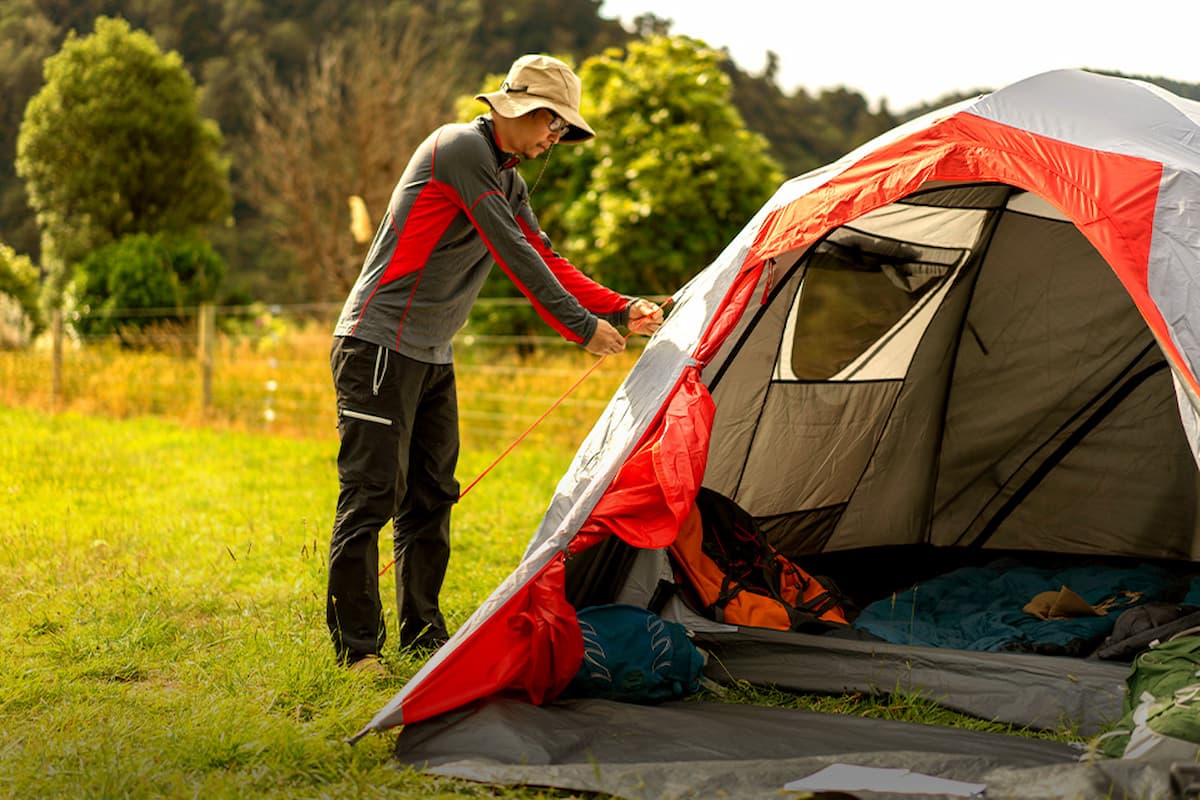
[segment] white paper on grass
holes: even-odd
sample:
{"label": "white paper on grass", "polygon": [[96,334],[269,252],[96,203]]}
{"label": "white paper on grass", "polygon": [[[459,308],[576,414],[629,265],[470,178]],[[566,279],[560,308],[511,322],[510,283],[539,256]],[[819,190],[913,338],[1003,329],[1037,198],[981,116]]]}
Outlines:
{"label": "white paper on grass", "polygon": [[945,779],[913,772],[902,768],[878,768],[841,764],[833,764],[809,776],[788,783],[783,787],[785,791],[827,791],[832,790],[851,791],[855,790],[887,792],[905,794],[930,794],[959,797],[974,797],[981,796],[987,785]]}

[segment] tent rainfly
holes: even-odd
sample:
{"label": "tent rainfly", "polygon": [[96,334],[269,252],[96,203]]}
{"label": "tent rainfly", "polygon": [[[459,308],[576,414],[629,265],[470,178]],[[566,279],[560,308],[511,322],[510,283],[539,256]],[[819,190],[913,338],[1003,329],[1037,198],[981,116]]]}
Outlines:
{"label": "tent rainfly", "polygon": [[[493,695],[519,695],[538,705],[554,698],[579,667],[582,648],[574,609],[601,602],[644,603],[676,578],[666,551],[703,485],[733,499],[751,514],[776,546],[812,573],[830,577],[870,626],[851,625],[857,636],[741,628],[705,619],[676,593],[660,612],[688,625],[714,654],[709,674],[806,691],[919,690],[947,706],[986,718],[1045,728],[1073,722],[1085,734],[1118,717],[1128,663],[1077,657],[1079,641],[1045,643],[995,629],[969,641],[934,628],[923,612],[966,611],[961,599],[934,593],[950,575],[1010,577],[1025,570],[1083,593],[1085,577],[1114,573],[1137,587],[1112,586],[1114,597],[1189,600],[1198,541],[1197,488],[1200,426],[1200,105],[1143,82],[1062,69],[906,122],[833,163],[785,183],[718,258],[676,294],[674,308],[576,454],[518,568],[359,734],[437,717]],[[967,596],[995,598],[995,584],[976,583]]]}

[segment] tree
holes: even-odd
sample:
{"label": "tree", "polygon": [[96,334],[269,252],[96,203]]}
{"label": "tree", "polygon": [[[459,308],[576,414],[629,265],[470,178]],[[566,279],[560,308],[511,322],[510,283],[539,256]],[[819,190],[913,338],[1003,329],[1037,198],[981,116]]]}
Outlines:
{"label": "tree", "polygon": [[525,53],[569,53],[581,57],[600,52],[606,47],[623,45],[632,37],[617,20],[600,17],[601,0],[458,0],[453,11],[458,16],[476,15],[478,22],[470,39],[471,61],[483,68],[469,77],[474,81],[485,71],[506,71],[513,60]]}
{"label": "tree", "polygon": [[782,164],[787,175],[795,176],[833,161],[869,139],[895,126],[897,121],[884,105],[878,112],[871,112],[862,96],[844,88],[823,90],[814,97],[799,87],[790,94],[784,93],[776,83],[778,64],[775,53],[768,53],[768,61],[761,75],[749,75],[730,60],[723,67],[733,82],[733,98],[748,127],[763,134],[770,143],[772,155]]}
{"label": "tree", "polygon": [[[538,207],[545,225],[571,261],[611,288],[626,292],[671,293],[717,256],[780,183],[782,175],[762,136],[748,131],[730,98],[730,80],[720,69],[724,56],[691,38],[658,36],[629,44],[627,51],[610,50],[585,62],[579,72],[583,85],[583,114],[599,132],[595,140],[587,145],[555,148],[563,151],[556,181],[543,180]],[[541,213],[543,207],[562,209],[554,214]]]}
{"label": "tree", "polygon": [[[134,330],[166,320],[181,322],[185,308],[193,308],[199,303],[212,301],[225,271],[225,263],[207,241],[168,234],[137,233],[125,236],[88,254],[80,264],[68,289],[68,303],[77,313],[75,328],[84,335],[106,334],[115,331]],[[137,313],[153,309],[153,315]]]}
{"label": "tree", "polygon": [[92,34],[82,38],[70,33],[59,52],[44,62],[46,83],[27,105],[18,136],[16,170],[23,179],[42,234],[43,262],[51,302],[57,302],[69,269],[94,250],[133,232],[193,233],[228,216],[230,205],[228,161],[221,153],[222,137],[215,123],[200,116],[196,88],[177,53],[164,54],[146,33],[132,30],[125,20],[99,17]]}
{"label": "tree", "polygon": [[38,9],[34,0],[10,0],[0,5],[0,227],[6,244],[21,253],[36,254],[39,234],[34,216],[30,211],[24,186],[16,175],[13,160],[16,149],[16,137],[25,105],[42,83],[42,63],[56,48],[58,32],[56,26]]}
{"label": "tree", "polygon": [[254,98],[252,133],[240,151],[241,185],[247,200],[272,222],[274,244],[292,255],[306,282],[304,295],[317,301],[343,298],[357,277],[366,248],[352,237],[350,197],[360,197],[377,223],[412,150],[435,128],[447,120],[454,98],[464,88],[454,83],[462,58],[461,31],[452,23],[438,21],[418,10],[402,20],[378,18],[347,32],[323,46],[302,79],[292,86],[271,75],[263,76]]}

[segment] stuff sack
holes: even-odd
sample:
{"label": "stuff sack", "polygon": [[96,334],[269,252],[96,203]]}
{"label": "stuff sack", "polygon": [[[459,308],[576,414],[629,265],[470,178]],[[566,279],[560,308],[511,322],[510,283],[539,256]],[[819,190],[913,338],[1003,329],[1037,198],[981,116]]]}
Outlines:
{"label": "stuff sack", "polygon": [[1200,607],[1159,601],[1145,603],[1124,611],[1117,618],[1112,632],[1095,652],[1097,658],[1128,661],[1157,642],[1179,636],[1193,634],[1200,631]]}
{"label": "stuff sack", "polygon": [[1184,635],[1153,646],[1136,657],[1127,680],[1123,717],[1114,730],[1097,738],[1098,749],[1106,756],[1130,759],[1162,759],[1194,761],[1200,753],[1200,636]]}
{"label": "stuff sack", "polygon": [[580,668],[564,696],[593,697],[644,704],[649,704],[681,698],[697,690],[701,682],[704,656],[692,642],[685,627],[681,624],[664,620],[645,608],[623,604],[610,604],[582,608],[577,613],[584,644],[584,657]]}
{"label": "stuff sack", "polygon": [[839,600],[827,587],[776,550],[758,528],[751,515],[731,500],[710,489],[702,488],[691,511],[670,548],[676,566],[687,578],[701,612],[717,621],[730,624],[786,630],[795,630],[820,624],[846,625],[847,621]]}

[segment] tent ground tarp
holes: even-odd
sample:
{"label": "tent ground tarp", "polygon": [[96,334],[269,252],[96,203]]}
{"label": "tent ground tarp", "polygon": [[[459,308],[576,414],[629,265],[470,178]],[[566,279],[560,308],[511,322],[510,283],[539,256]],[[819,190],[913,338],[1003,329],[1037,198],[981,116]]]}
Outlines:
{"label": "tent ground tarp", "polygon": [[714,656],[708,669],[715,681],[739,680],[797,691],[842,692],[917,692],[950,709],[986,719],[998,718],[1011,724],[1051,730],[1071,725],[1083,735],[1092,736],[1120,718],[1129,664],[1096,660],[1011,653],[986,653],[849,640],[804,634],[739,628],[732,634],[705,633],[698,639]]}
{"label": "tent ground tarp", "polygon": [[[1080,749],[1060,742],[916,724],[776,708],[695,701],[643,706],[599,700],[572,700],[539,707],[517,700],[495,698],[469,708],[406,727],[398,738],[396,753],[400,761],[433,774],[495,784],[541,786],[602,793],[631,800],[713,797],[741,800],[782,797],[784,785],[834,764],[903,769],[939,778],[986,785],[986,798],[1056,798],[1171,798],[1170,765],[1114,760],[1080,763]],[[871,793],[851,796],[913,798],[912,794]]]}

